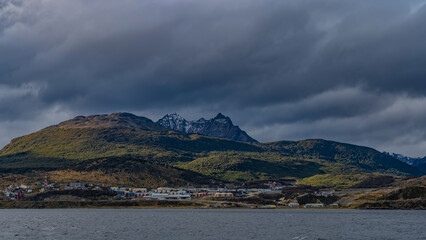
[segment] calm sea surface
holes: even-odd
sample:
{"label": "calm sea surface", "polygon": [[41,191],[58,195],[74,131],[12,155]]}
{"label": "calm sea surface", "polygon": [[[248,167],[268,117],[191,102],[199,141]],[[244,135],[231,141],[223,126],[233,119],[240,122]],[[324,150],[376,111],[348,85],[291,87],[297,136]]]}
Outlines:
{"label": "calm sea surface", "polygon": [[164,209],[95,209],[91,210],[55,209],[45,210],[0,210],[0,239],[145,239],[298,239],[426,239],[426,211],[379,211],[371,210],[367,211],[357,210],[186,210]]}

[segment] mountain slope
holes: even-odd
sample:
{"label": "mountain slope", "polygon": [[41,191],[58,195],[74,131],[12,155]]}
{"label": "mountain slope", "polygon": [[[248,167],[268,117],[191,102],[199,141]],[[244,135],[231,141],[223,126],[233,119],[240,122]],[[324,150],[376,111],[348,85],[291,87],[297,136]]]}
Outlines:
{"label": "mountain slope", "polygon": [[336,186],[351,186],[366,179],[367,178],[376,174],[388,174],[404,176],[412,175],[416,176],[423,175],[418,169],[403,163],[391,157],[385,155],[371,148],[317,139],[312,140],[294,141],[286,141],[262,144],[263,152],[211,152],[208,156],[191,161],[187,161],[175,164],[178,167],[202,173],[212,177],[235,181],[261,179],[291,178],[306,179],[303,183],[308,183],[311,185],[325,186],[329,187]]}
{"label": "mountain slope", "polygon": [[280,152],[282,154],[290,156],[298,156],[308,158],[316,158],[331,163],[341,164],[358,168],[372,172],[376,171],[385,173],[394,174],[407,173],[415,175],[422,175],[417,169],[394,158],[387,155],[383,154],[372,148],[337,142],[318,139],[310,139],[296,142],[290,141],[283,141],[265,144],[270,148]]}
{"label": "mountain slope", "polygon": [[215,181],[200,174],[190,171],[175,168],[167,165],[151,162],[140,158],[128,157],[109,157],[82,161],[67,168],[48,172],[47,176],[52,180],[58,182],[66,182],[81,181],[93,183],[100,183],[115,186],[143,186],[151,188],[166,186],[176,187],[189,185],[198,185],[211,184]]}
{"label": "mountain slope", "polygon": [[204,152],[217,151],[262,151],[262,148],[252,145],[215,138],[207,137],[199,135],[189,135],[177,132],[161,131],[148,131],[136,129],[122,128],[48,128],[38,132],[14,139],[11,143],[4,147],[0,152],[0,159],[5,159],[15,155],[28,156],[31,158],[51,158],[75,160],[83,160],[102,157],[130,155],[149,156],[154,160],[163,162],[176,161],[182,161],[191,156]]}
{"label": "mountain slope", "polygon": [[134,115],[130,113],[112,113],[114,114],[109,114],[85,116],[78,116],[70,120],[62,122],[48,128],[58,128],[62,129],[77,128],[128,128],[144,130],[160,131],[166,129],[155,123],[151,120],[147,118]]}
{"label": "mountain slope", "polygon": [[169,129],[182,132],[189,133],[195,133],[213,137],[223,138],[235,141],[245,142],[249,142],[253,143],[257,141],[249,136],[246,132],[241,130],[238,126],[233,125],[231,119],[219,113],[216,117],[209,120],[202,118],[196,121],[188,121],[177,114],[173,113],[174,114],[168,114],[163,117],[157,121],[157,124]]}
{"label": "mountain slope", "polygon": [[415,167],[417,167],[417,168],[425,174],[426,174],[426,163],[424,163]]}

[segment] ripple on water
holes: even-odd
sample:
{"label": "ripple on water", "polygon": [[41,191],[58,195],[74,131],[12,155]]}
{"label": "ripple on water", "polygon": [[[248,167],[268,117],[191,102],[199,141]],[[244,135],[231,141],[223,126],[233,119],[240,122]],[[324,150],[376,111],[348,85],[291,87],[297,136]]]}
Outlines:
{"label": "ripple on water", "polygon": [[91,210],[75,209],[46,209],[44,210],[0,210],[0,239],[142,239],[277,239],[291,239],[295,240],[314,239],[424,239],[426,232],[422,225],[426,220],[426,211],[403,211],[313,210],[187,210],[165,209],[95,209]]}

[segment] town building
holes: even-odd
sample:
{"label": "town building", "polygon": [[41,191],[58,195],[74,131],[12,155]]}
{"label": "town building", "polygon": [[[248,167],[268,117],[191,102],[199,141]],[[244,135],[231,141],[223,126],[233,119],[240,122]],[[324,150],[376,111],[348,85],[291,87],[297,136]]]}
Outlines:
{"label": "town building", "polygon": [[288,206],[291,207],[298,207],[301,205],[298,203],[289,203]]}
{"label": "town building", "polygon": [[320,203],[308,203],[303,207],[308,208],[319,208],[324,207],[324,204]]}

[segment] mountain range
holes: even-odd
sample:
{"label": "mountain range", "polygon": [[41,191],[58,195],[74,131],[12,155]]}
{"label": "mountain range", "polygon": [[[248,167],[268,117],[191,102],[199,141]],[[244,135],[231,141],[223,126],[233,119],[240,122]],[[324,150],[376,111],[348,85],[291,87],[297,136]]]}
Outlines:
{"label": "mountain range", "polygon": [[405,156],[401,154],[385,152],[383,153],[386,154],[395,158],[399,160],[408,164],[416,167],[426,163],[426,157],[418,157],[416,158]]}
{"label": "mountain range", "polygon": [[390,156],[391,156],[397,159],[414,167],[415,167],[424,173],[426,173],[426,157],[418,157],[416,158],[404,156],[405,155],[400,154],[385,152],[383,153]]}
{"label": "mountain range", "polygon": [[195,122],[189,122],[175,114],[167,115],[156,123],[149,119],[128,113],[116,113],[107,115],[79,116],[75,118],[24,136],[14,139],[0,151],[0,174],[18,174],[20,179],[30,177],[36,179],[47,176],[58,181],[89,179],[93,182],[132,186],[143,183],[147,187],[165,184],[171,185],[194,184],[204,182],[240,182],[281,179],[295,179],[301,184],[329,187],[349,187],[372,176],[387,174],[398,176],[417,176],[424,175],[421,171],[386,154],[381,153],[371,148],[319,139],[311,139],[299,141],[282,141],[267,143],[259,143],[254,141],[228,118],[219,113],[214,119],[206,120],[197,128]]}

